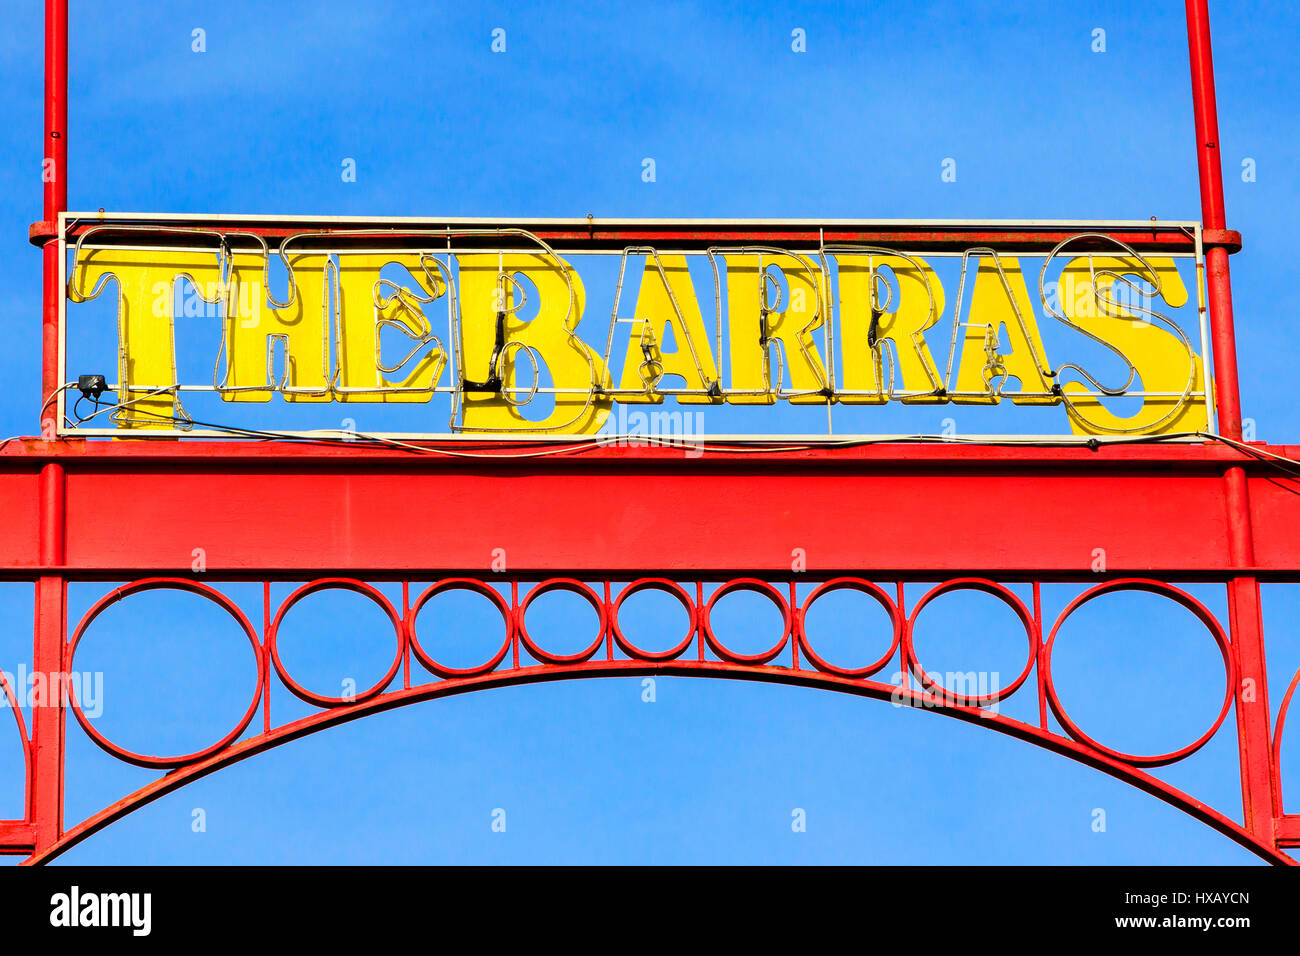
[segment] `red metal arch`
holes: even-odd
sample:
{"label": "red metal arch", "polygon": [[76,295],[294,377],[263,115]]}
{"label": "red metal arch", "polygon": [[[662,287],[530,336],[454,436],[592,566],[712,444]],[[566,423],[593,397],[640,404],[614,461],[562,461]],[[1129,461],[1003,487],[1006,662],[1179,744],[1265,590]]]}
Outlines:
{"label": "red metal arch", "polygon": [[[703,602],[704,581],[695,581],[695,601],[681,583],[665,578],[636,578],[614,594],[611,582],[605,581],[603,597],[587,583],[573,578],[551,578],[534,584],[520,600],[518,580],[511,581],[509,601],[484,580],[464,577],[438,580],[411,605],[407,583],[400,615],[376,588],[356,579],[323,577],[294,590],[272,613],[269,583],[264,587],[264,632],[260,641],[242,610],[213,587],[183,578],[145,578],[111,591],[87,610],[68,643],[66,662],[73,667],[75,650],[90,625],[106,607],[133,594],[166,588],[200,595],[225,608],[253,643],[258,662],[252,707],[230,734],[195,753],[170,757],[145,756],[121,748],[90,726],[74,697],[70,707],[95,744],[124,762],[170,772],[61,834],[58,840],[32,854],[27,863],[45,863],[122,817],[193,780],[310,733],[395,707],[469,692],[526,683],[606,676],[674,675],[751,680],[831,690],[931,710],[1004,733],[1105,772],[1184,811],[1272,863],[1294,863],[1274,842],[1267,842],[1206,804],[1150,775],[1143,768],[1173,763],[1193,753],[1220,730],[1232,701],[1235,670],[1232,648],[1217,620],[1199,601],[1175,586],[1145,578],[1115,579],[1085,590],[1059,614],[1045,643],[1036,584],[1032,612],[1011,589],[988,579],[957,578],[932,588],[905,614],[903,582],[898,581],[898,601],[864,577],[842,576],[820,583],[799,606],[791,579],[788,599],[769,582],[749,577],[725,581]],[[1189,610],[1205,625],[1223,653],[1229,691],[1224,706],[1208,731],[1179,751],[1153,756],[1127,754],[1104,746],[1083,732],[1063,710],[1051,678],[1051,652],[1061,625],[1081,606],[1105,594],[1134,590],[1160,595]],[[275,656],[276,631],[288,611],[307,595],[333,588],[363,594],[388,611],[398,638],[398,658],[378,684],[349,700],[304,692]],[[1031,648],[1025,670],[1008,686],[988,695],[958,697],[926,676],[911,645],[911,631],[922,610],[937,596],[966,588],[989,594],[1011,607],[1026,629]],[[415,639],[415,619],[433,595],[461,589],[487,596],[502,614],[505,641],[484,665],[456,670],[434,661]],[[844,588],[867,594],[883,606],[891,621],[891,641],[886,655],[863,668],[838,667],[815,654],[804,617],[821,595]],[[528,636],[522,621],[533,599],[557,589],[578,593],[591,603],[601,624],[595,641],[578,654],[553,655]],[[751,655],[734,654],[714,635],[708,612],[718,598],[742,589],[762,594],[779,607],[784,621],[779,643],[770,650]],[[623,637],[618,615],[627,597],[650,588],[670,593],[685,607],[690,623],[685,639],[665,652],[644,652]],[[317,713],[274,728],[270,716],[270,682],[273,674],[288,691],[322,709]],[[1033,675],[1041,714],[1037,725],[1007,717],[986,707],[1012,697]],[[912,687],[868,679],[897,655],[921,686]],[[412,653],[440,679],[412,685],[409,658]],[[260,701],[264,710],[263,731],[247,740],[235,740],[246,730]],[[1049,707],[1067,733],[1055,733],[1046,719]],[[792,651],[789,662],[771,663],[788,642]],[[388,691],[401,669],[403,686]],[[684,656],[693,644],[698,652],[694,660]],[[512,651],[511,666],[496,669]],[[541,663],[521,663],[521,652]],[[616,659],[615,645],[629,658]],[[706,649],[720,659],[706,659]]]}
{"label": "red metal arch", "polygon": [[411,704],[476,691],[522,684],[584,678],[652,675],[691,676],[757,681],[823,689],[885,701],[898,701],[981,726],[1036,745],[1107,774],[1157,798],[1195,818],[1272,864],[1296,866],[1296,861],[1282,851],[1257,839],[1239,824],[1195,798],[1141,770],[1066,738],[1046,732],[1030,724],[974,708],[950,706],[918,691],[872,681],[857,680],[820,672],[725,662],[680,660],[666,662],[616,661],[589,661],[560,666],[546,665],[457,678],[383,694],[349,706],[321,711],[234,745],[221,752],[177,769],[67,830],[56,843],[25,860],[25,864],[45,864],[130,813],[213,772],[312,733],[372,714]]}

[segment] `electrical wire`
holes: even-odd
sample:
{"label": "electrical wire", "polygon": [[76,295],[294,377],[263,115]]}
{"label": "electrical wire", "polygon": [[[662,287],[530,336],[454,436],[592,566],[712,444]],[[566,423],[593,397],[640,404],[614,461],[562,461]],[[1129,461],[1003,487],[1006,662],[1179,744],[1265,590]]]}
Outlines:
{"label": "electrical wire", "polygon": [[42,406],[40,413],[43,415],[45,411],[58,397],[63,392],[77,383],[73,382],[66,382],[51,393]]}
{"label": "electrical wire", "polygon": [[[992,439],[920,434],[842,439],[814,442],[776,443],[769,439],[755,439],[752,443],[738,444],[715,442],[707,439],[693,440],[688,436],[614,435],[543,448],[525,439],[510,442],[511,451],[479,452],[417,444],[383,436],[347,430],[340,434],[308,434],[277,432],[162,414],[148,409],[135,408],[132,412],[148,416],[151,421],[200,427],[260,441],[308,444],[387,447],[424,455],[477,459],[529,459],[571,454],[628,443],[730,454],[784,453],[890,444],[938,444],[1007,447],[1077,447],[1079,443],[1039,438],[1018,439],[1008,436]],[[1263,463],[1269,464],[1300,482],[1300,461],[1209,431],[1187,431],[1161,434],[1094,438],[1082,444],[1094,450],[1109,445],[1156,444],[1192,438],[1221,443]],[[164,387],[123,402],[109,404],[90,395],[96,409],[84,418],[76,410],[88,396],[82,395],[72,407],[78,424],[171,390]],[[68,382],[55,391],[46,401],[42,411],[65,390],[76,383]],[[0,439],[0,448],[21,436]]]}

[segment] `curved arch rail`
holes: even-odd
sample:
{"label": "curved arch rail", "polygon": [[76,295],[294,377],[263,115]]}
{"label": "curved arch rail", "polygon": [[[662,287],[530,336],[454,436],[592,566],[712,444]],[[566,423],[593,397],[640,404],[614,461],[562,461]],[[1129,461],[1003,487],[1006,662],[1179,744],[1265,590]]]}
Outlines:
{"label": "curved arch rail", "polygon": [[[400,610],[374,585],[353,578],[322,577],[303,584],[275,606],[268,581],[263,585],[263,627],[259,633],[244,610],[214,587],[190,578],[150,577],[108,591],[80,619],[66,644],[65,665],[73,670],[76,652],[96,618],[110,605],[143,592],[165,590],[197,594],[223,609],[252,644],[256,661],[250,704],[234,728],[213,743],[186,754],[163,756],[136,753],[115,743],[91,725],[72,690],[67,707],[94,743],[118,760],[167,773],[63,832],[57,841],[28,857],[27,863],[46,863],[122,817],[201,777],[311,733],[405,705],[482,690],[530,683],[609,676],[669,675],[748,680],[824,689],[929,710],[1012,736],[1111,775],[1183,811],[1273,864],[1293,864],[1282,838],[1267,842],[1223,813],[1152,775],[1149,770],[1186,759],[1218,734],[1233,707],[1237,673],[1235,648],[1214,615],[1192,595],[1170,584],[1146,578],[1116,578],[1081,591],[1045,631],[1038,583],[1032,583],[1032,608],[1010,587],[982,577],[955,578],[928,589],[907,612],[904,581],[893,581],[894,594],[863,576],[840,576],[824,580],[735,578],[719,582],[706,597],[706,582],[644,576],[624,583],[557,577],[529,582],[516,579],[442,578],[415,595],[404,580]],[[1161,754],[1131,754],[1107,746],[1088,735],[1063,707],[1052,676],[1052,656],[1061,627],[1079,608],[1104,595],[1127,591],[1155,594],[1190,612],[1218,648],[1224,666],[1225,696],[1208,730],[1178,749]],[[287,613],[305,596],[332,590],[356,593],[377,604],[393,626],[397,652],[380,681],[348,698],[313,693],[295,679],[277,652],[276,636]],[[1028,651],[1024,668],[1008,685],[963,694],[924,670],[913,641],[916,624],[934,598],[960,590],[987,594],[1010,609],[1026,634]],[[454,668],[442,662],[420,641],[416,619],[434,597],[457,591],[484,596],[501,616],[503,640],[480,664]],[[863,594],[879,605],[889,618],[883,654],[866,666],[833,664],[817,651],[805,623],[809,610],[826,594],[847,590]],[[554,591],[573,594],[593,608],[598,624],[594,638],[576,653],[560,654],[547,649],[527,628],[526,613],[536,599]],[[760,595],[774,606],[782,622],[770,645],[754,654],[729,647],[712,626],[711,612],[725,595],[745,591]],[[687,619],[686,635],[662,650],[644,650],[628,638],[619,620],[627,598],[647,590],[667,594],[680,605]],[[273,723],[270,690],[274,681],[318,711],[278,726]],[[1019,693],[1035,694],[1039,721],[1031,723],[999,714],[997,705]],[[1296,676],[1284,701],[1276,728],[1273,759],[1280,762],[1282,731]],[[874,678],[893,661],[899,661],[895,684]],[[31,749],[20,713],[15,707],[26,759]],[[261,732],[248,733],[259,708],[263,714]],[[799,584],[815,585],[800,602]]]}

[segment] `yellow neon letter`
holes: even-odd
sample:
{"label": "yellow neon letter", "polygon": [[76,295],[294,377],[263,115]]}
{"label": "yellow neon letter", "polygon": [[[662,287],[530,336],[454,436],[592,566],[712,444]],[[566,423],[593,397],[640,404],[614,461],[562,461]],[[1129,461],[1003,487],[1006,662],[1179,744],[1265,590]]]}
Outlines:
{"label": "yellow neon letter", "polygon": [[[434,338],[433,328],[420,299],[439,299],[449,294],[443,272],[426,257],[427,273],[421,266],[420,254],[377,255],[373,254],[352,254],[339,256],[338,309],[335,336],[339,374],[338,397],[341,402],[429,402],[447,359],[441,348],[431,348],[406,371],[403,379],[393,382],[380,366],[381,330],[386,327],[396,327],[411,340],[404,354],[409,358]],[[410,286],[381,282],[381,270],[391,262],[402,266],[417,280]],[[404,359],[392,374],[399,374]],[[382,363],[391,368],[393,361]]]}
{"label": "yellow neon letter", "polygon": [[[705,391],[717,382],[718,374],[685,256],[671,255],[660,257],[662,276],[654,255],[648,255],[636,302],[632,330],[619,388],[621,402],[663,402],[663,394],[650,386],[663,376],[682,376],[685,388]],[[666,326],[671,328],[677,347],[675,351],[664,353],[662,347]],[[721,400],[702,395],[686,395],[677,397],[681,403],[708,403]]]}
{"label": "yellow neon letter", "polygon": [[[779,342],[789,383],[780,383],[784,389],[798,393],[788,398],[793,403],[821,403],[827,400],[820,391],[828,386],[827,369],[810,334],[825,322],[826,282],[820,266],[800,256],[773,254],[726,255],[731,371],[731,389],[750,394],[728,395],[727,401],[738,404],[771,404],[776,401],[777,370],[771,366],[769,342]],[[790,296],[784,311],[768,311],[764,330],[764,304],[777,302],[766,268],[776,264],[785,276]]]}
{"label": "yellow neon letter", "polygon": [[1103,301],[1102,295],[1112,300],[1118,299],[1116,275],[1128,275],[1158,286],[1161,298],[1174,309],[1187,302],[1188,292],[1171,257],[1148,259],[1149,269],[1135,258],[1092,256],[1091,267],[1096,273],[1096,288],[1092,284],[1089,257],[1074,258],[1063,268],[1059,287],[1061,308],[1070,323],[1103,339],[1121,353],[1134,366],[1134,380],[1130,388],[1166,394],[1145,398],[1140,411],[1129,417],[1116,416],[1097,397],[1086,395],[1091,387],[1078,381],[1063,383],[1071,425],[1076,434],[1154,434],[1206,429],[1208,409],[1204,398],[1204,377],[1201,359],[1190,345],[1154,321],[1135,315],[1121,305]]}
{"label": "yellow neon letter", "polygon": [[[282,387],[285,401],[327,402],[332,400],[328,314],[329,295],[326,283],[328,256],[322,253],[303,253],[288,257],[293,269],[287,308],[277,308],[269,303],[269,292],[264,283],[264,258],[259,254],[235,253],[231,259],[231,288],[229,292],[225,339],[228,356],[222,391],[223,400],[242,402],[268,402],[276,388]],[[283,372],[276,376],[273,372],[277,342],[283,351]]]}
{"label": "yellow neon letter", "polygon": [[[926,262],[893,255],[839,255],[837,259],[839,276],[841,343],[844,376],[841,389],[864,394],[839,396],[844,404],[879,404],[889,400],[887,375],[883,372],[885,339],[893,342],[903,391],[917,393],[903,397],[904,403],[943,403],[946,397],[935,393],[943,384],[922,332],[936,324],[944,306],[943,288],[932,268]],[[898,283],[892,303],[886,288],[886,277],[878,271],[888,266]],[[885,304],[895,305],[894,311],[882,311]],[[873,288],[879,294],[873,300]]]}
{"label": "yellow neon letter", "polygon": [[[1060,397],[1050,394],[1024,395],[1025,392],[1051,393],[1051,384],[1044,373],[1051,370],[1018,259],[981,254],[971,294],[969,315],[961,341],[961,352],[952,402],[966,404],[999,404],[1000,398],[996,393],[1007,380],[1014,378],[1020,382],[1019,389],[1005,393],[1015,404],[1050,405],[1060,403]],[[1017,311],[1024,324],[1017,319]]]}
{"label": "yellow neon letter", "polygon": [[215,251],[172,252],[94,249],[83,252],[75,265],[70,299],[83,302],[102,280],[115,279],[118,286],[119,373],[118,403],[129,403],[114,420],[122,429],[172,429],[176,426],[174,392],[147,397],[151,391],[176,385],[174,300],[176,280],[184,275],[202,300],[213,304],[219,297],[220,266]]}
{"label": "yellow neon letter", "polygon": [[[610,378],[603,361],[575,332],[586,302],[580,277],[565,260],[545,254],[488,254],[458,256],[461,317],[459,359],[465,384],[461,427],[467,431],[582,434],[596,433],[609,415],[611,399],[594,394],[595,387],[610,388]],[[539,379],[546,370],[556,391],[553,412],[541,421],[528,420],[519,410],[536,397],[519,385],[519,365],[531,366],[530,355],[537,361]],[[512,277],[521,272],[534,284],[540,299],[537,314],[530,320],[518,319],[514,314],[526,304],[518,294],[518,285]]]}

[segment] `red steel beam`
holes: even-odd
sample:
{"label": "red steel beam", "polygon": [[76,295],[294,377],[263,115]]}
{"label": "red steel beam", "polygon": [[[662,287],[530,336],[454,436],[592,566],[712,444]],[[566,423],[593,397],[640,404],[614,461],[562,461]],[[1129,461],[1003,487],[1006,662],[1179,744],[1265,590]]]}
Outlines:
{"label": "red steel beam", "polygon": [[[809,572],[878,570],[917,576],[971,571],[1024,578],[1045,575],[1091,578],[1100,551],[1108,573],[1187,575],[1219,580],[1244,571],[1284,579],[1300,577],[1300,515],[1293,489],[1271,466],[1217,445],[1122,445],[1097,448],[882,445],[808,451],[683,454],[681,449],[608,447],[566,456],[485,461],[354,447],[245,442],[13,442],[0,458],[0,512],[33,514],[43,471],[54,456],[67,474],[66,564],[45,565],[32,546],[31,520],[0,526],[1,573],[28,579],[43,570],[103,578],[155,571],[188,575],[201,547],[209,574],[374,573],[489,571],[495,548],[505,548],[509,570],[791,572],[792,549],[803,548]],[[1259,524],[1253,564],[1233,566],[1223,474],[1229,469],[1243,472]],[[463,441],[457,449],[485,454],[488,448]],[[1300,449],[1273,448],[1294,457]]]}

